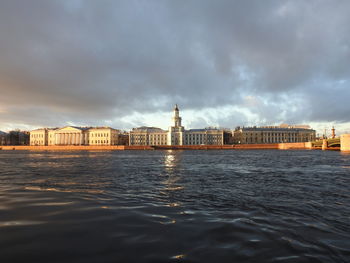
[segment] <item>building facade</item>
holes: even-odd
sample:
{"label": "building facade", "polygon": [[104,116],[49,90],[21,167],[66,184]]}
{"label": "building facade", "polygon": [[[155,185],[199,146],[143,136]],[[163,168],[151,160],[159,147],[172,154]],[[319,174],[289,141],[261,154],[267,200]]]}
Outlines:
{"label": "building facade", "polygon": [[47,133],[48,135],[48,129],[44,128],[40,129],[37,129],[30,132],[30,145],[35,146],[43,146],[48,145],[48,138]]}
{"label": "building facade", "polygon": [[51,131],[49,135],[49,139],[50,143],[49,145],[89,145],[88,140],[88,129],[90,128],[80,127],[71,126],[67,126],[65,127],[56,129]]}
{"label": "building facade", "polygon": [[62,128],[55,128],[53,129],[45,128],[34,130],[30,132],[30,145],[36,146],[57,145],[118,145],[126,141],[123,135],[119,135],[119,130],[114,129],[109,127],[85,127],[67,126]]}
{"label": "building facade", "polygon": [[167,145],[168,132],[159,128],[153,127],[146,127],[145,126],[141,127],[132,129],[129,133],[129,145]]}
{"label": "building facade", "polygon": [[221,145],[225,144],[224,137],[225,139],[224,135],[225,131],[221,129],[211,128],[207,128],[203,129],[193,129],[186,131],[185,130],[184,139],[184,145]]}
{"label": "building facade", "polygon": [[257,144],[280,143],[305,142],[313,141],[316,137],[316,131],[312,129],[306,125],[300,125],[292,126],[284,124],[278,126],[249,127],[238,127],[234,130],[233,135],[233,142],[236,144]]}
{"label": "building facade", "polygon": [[232,134],[231,132],[221,129],[212,128],[198,129],[185,130],[184,126],[182,126],[182,119],[179,113],[179,109],[176,104],[173,111],[172,126],[169,127],[168,130],[163,130],[159,128],[153,127],[144,127],[134,128],[131,132],[130,130],[129,143],[131,145],[149,145],[153,146],[160,145],[222,145],[227,143]]}
{"label": "building facade", "polygon": [[100,127],[96,128],[92,128],[88,130],[88,144],[91,145],[119,145],[118,136],[119,131],[118,130],[106,127]]}

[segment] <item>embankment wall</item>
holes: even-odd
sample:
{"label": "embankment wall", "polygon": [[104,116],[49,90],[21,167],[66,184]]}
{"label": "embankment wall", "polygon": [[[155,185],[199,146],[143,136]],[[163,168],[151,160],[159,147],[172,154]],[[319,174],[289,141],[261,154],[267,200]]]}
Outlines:
{"label": "embankment wall", "polygon": [[312,145],[311,142],[300,142],[298,143],[280,143],[279,145],[279,149],[287,150],[288,149],[312,149]]}
{"label": "embankment wall", "polygon": [[[303,149],[322,149],[319,147],[313,147],[311,142],[304,142],[302,143],[290,143],[268,144],[247,144],[225,145],[186,145],[170,146],[166,145],[160,146],[131,146],[125,145],[103,146],[0,146],[0,150],[24,150],[43,151],[47,150],[60,151],[85,150],[99,150],[103,151],[118,150],[225,150],[240,149],[244,150],[255,149],[278,149],[282,150]],[[350,151],[350,134],[346,135],[348,136],[343,136],[342,138],[341,151]],[[340,150],[340,147],[328,147],[324,150]]]}
{"label": "embankment wall", "polygon": [[43,151],[47,150],[60,151],[83,150],[136,150],[218,150],[241,149],[279,149],[279,144],[243,144],[239,145],[192,145],[170,146],[166,145],[162,146],[127,146],[123,145],[113,146],[0,146],[0,150],[24,150]]}
{"label": "embankment wall", "polygon": [[0,150],[36,150],[40,151],[47,150],[55,150],[59,151],[70,150],[124,150],[125,146],[121,145],[117,145],[119,146],[0,146]]}

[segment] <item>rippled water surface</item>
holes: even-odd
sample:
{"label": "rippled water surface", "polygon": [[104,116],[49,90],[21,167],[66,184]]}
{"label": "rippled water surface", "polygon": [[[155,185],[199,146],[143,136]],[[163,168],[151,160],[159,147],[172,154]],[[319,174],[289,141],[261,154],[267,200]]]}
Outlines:
{"label": "rippled water surface", "polygon": [[0,151],[0,262],[314,262],[350,262],[350,155],[327,151],[286,151],[268,150],[228,151],[148,151],[46,152]]}

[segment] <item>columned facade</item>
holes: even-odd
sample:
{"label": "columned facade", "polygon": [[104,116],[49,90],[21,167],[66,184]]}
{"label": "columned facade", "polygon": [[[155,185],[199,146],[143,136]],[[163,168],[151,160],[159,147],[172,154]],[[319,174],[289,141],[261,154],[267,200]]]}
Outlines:
{"label": "columned facade", "polygon": [[81,127],[67,126],[67,127],[52,129],[42,129],[34,130],[30,132],[30,145],[41,145],[43,146],[48,145],[119,145],[119,131],[115,129],[108,127],[97,127],[93,128]]}
{"label": "columned facade", "polygon": [[254,144],[283,143],[306,142],[314,141],[316,137],[316,131],[307,126],[303,126],[299,125],[295,126],[282,125],[280,126],[250,127],[242,127],[244,128],[237,127],[234,133],[234,143],[239,144]]}
{"label": "columned facade", "polygon": [[55,130],[54,132],[49,134],[49,145],[88,145],[88,143],[86,139],[85,139],[88,128],[75,127],[71,126],[68,126],[63,128]]}
{"label": "columned facade", "polygon": [[54,145],[84,145],[84,134],[81,132],[74,132],[66,133],[62,132],[58,132],[54,134],[55,138],[54,141]]}

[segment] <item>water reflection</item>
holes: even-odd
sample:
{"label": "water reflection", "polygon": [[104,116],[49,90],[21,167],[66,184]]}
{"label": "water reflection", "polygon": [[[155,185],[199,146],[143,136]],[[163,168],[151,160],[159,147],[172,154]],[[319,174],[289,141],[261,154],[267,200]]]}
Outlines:
{"label": "water reflection", "polygon": [[168,150],[165,155],[164,160],[165,174],[168,178],[161,183],[165,185],[165,190],[170,191],[174,191],[183,189],[183,186],[176,183],[182,178],[178,175],[180,174],[181,166],[182,152],[170,150]]}
{"label": "water reflection", "polygon": [[22,220],[23,221],[18,220],[16,221],[9,221],[1,222],[0,220],[0,227],[18,226],[23,226],[34,225],[43,224],[46,222],[38,221]]}
{"label": "water reflection", "polygon": [[71,193],[82,193],[97,194],[101,194],[105,192],[104,190],[92,189],[81,189],[83,188],[75,189],[70,189],[64,188],[64,189],[53,187],[47,187],[31,186],[28,186],[24,187],[25,190],[34,191],[54,192]]}
{"label": "water reflection", "polygon": [[177,202],[175,196],[174,196],[176,192],[184,189],[184,187],[181,183],[181,171],[182,151],[167,150],[164,156],[164,161],[165,175],[166,179],[160,183],[165,186],[160,189],[160,193],[168,200],[165,206],[170,207],[180,207],[181,203]]}
{"label": "water reflection", "polygon": [[165,169],[169,172],[173,172],[175,168],[179,167],[182,155],[182,151],[167,150],[165,155],[164,157],[164,161]]}

